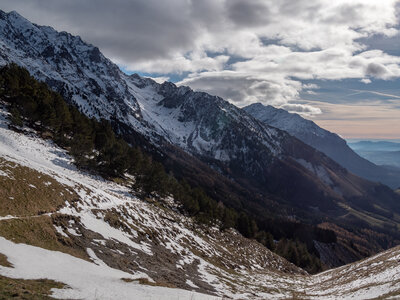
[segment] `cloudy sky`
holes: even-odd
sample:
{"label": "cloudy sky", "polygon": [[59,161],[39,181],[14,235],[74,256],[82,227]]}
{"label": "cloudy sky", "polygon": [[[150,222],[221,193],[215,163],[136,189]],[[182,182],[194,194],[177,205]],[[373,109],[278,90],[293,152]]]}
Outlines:
{"label": "cloudy sky", "polygon": [[322,126],[347,138],[367,138],[400,139],[400,1],[388,0],[225,0],[112,0],[0,0],[0,8],[6,11],[15,10],[30,20],[41,25],[47,25],[79,35],[85,40],[99,47],[103,53],[119,65],[125,72],[134,72],[162,80],[168,80],[220,96],[241,107],[257,101],[300,113]]}

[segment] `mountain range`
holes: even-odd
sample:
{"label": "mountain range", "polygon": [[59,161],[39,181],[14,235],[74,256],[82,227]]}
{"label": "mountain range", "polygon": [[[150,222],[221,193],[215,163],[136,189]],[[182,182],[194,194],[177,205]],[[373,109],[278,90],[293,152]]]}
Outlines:
{"label": "mountain range", "polygon": [[384,141],[359,141],[357,142],[350,142],[349,145],[352,149],[356,151],[360,150],[367,151],[399,151],[400,149],[400,142]]}
{"label": "mountain range", "polygon": [[375,164],[394,169],[396,168],[400,168],[400,142],[384,141],[359,141],[349,143],[349,146],[357,153],[361,156],[375,163]]}
{"label": "mountain range", "polygon": [[[338,136],[314,127],[315,136],[324,135],[324,143],[317,142],[315,146],[304,136],[290,132],[290,128],[280,127],[272,122],[268,122],[251,112],[250,108],[240,109],[221,98],[168,82],[161,84],[136,74],[127,75],[101,53],[98,48],[85,42],[81,38],[65,32],[58,32],[52,28],[33,24],[15,12],[6,13],[0,11],[0,65],[15,63],[25,68],[37,79],[44,82],[87,116],[110,121],[115,131],[132,145],[141,147],[163,164],[166,170],[178,178],[187,180],[191,185],[203,188],[209,196],[229,207],[245,211],[255,217],[260,228],[267,230],[271,219],[281,218],[301,223],[316,225],[336,232],[339,241],[330,245],[315,240],[315,247],[326,266],[337,266],[366,256],[400,243],[398,228],[400,220],[400,197],[385,185],[360,178],[359,174],[369,179],[383,171],[377,166],[357,156]],[[324,148],[330,140],[335,145],[341,145],[339,156],[331,157]],[[351,248],[349,236],[356,235],[359,240]],[[298,120],[299,124],[311,125]],[[303,134],[310,127],[304,127]]]}
{"label": "mountain range", "polygon": [[[400,187],[400,171],[391,170],[375,164],[361,156],[356,152],[363,144],[352,144],[349,146],[346,141],[334,133],[328,131],[320,127],[312,121],[303,118],[297,114],[287,112],[286,110],[276,108],[272,106],[265,106],[260,103],[255,103],[244,108],[244,110],[262,122],[285,131],[299,139],[305,143],[322,152],[348,170],[353,173],[359,176],[372,181],[381,182],[393,188]],[[390,160],[384,160],[387,162]]]}

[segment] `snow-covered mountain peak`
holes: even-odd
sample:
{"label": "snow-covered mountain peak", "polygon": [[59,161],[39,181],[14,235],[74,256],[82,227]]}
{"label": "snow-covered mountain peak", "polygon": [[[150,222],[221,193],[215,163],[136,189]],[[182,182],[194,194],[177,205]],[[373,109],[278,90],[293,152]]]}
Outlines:
{"label": "snow-covered mountain peak", "polygon": [[0,22],[0,65],[14,62],[26,68],[38,79],[46,82],[54,89],[62,94],[66,99],[75,104],[89,116],[108,119],[112,116],[124,116],[130,114],[140,118],[140,114],[136,100],[129,92],[123,74],[116,65],[102,55],[98,48],[85,42],[78,36],[74,36],[65,32],[58,32],[51,27],[35,25],[14,12],[8,13],[2,12]]}
{"label": "snow-covered mountain peak", "polygon": [[312,121],[303,118],[299,115],[295,113],[291,113],[285,110],[280,108],[276,108],[270,105],[266,106],[260,103],[256,103],[248,106],[243,109],[253,116],[261,121],[270,125],[286,131],[290,133],[296,131],[301,132],[305,132],[321,137],[326,136],[333,133],[331,133],[321,128]]}
{"label": "snow-covered mountain peak", "polygon": [[133,83],[135,85],[139,88],[141,89],[146,87],[148,86],[152,86],[153,88],[157,88],[159,87],[159,83],[150,78],[142,77],[136,73],[133,73],[127,77],[129,82]]}
{"label": "snow-covered mountain peak", "polygon": [[10,11],[9,13],[3,12],[5,11],[0,11],[0,19],[3,20],[8,20],[14,24],[14,26],[22,28],[27,28],[34,27],[34,25],[30,22],[15,11]]}

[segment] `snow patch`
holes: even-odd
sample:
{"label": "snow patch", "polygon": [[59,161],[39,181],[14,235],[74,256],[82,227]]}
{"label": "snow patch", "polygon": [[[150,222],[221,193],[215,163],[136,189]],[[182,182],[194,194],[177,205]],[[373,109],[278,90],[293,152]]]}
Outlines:
{"label": "snow patch", "polygon": [[40,279],[44,278],[54,280],[65,284],[69,287],[62,289],[52,289],[52,297],[60,299],[129,299],[134,300],[151,299],[155,300],[160,299],[182,299],[205,300],[220,299],[220,298],[179,289],[175,289],[142,285],[135,282],[124,282],[122,278],[133,280],[141,278],[146,275],[142,273],[131,274],[111,268],[98,259],[92,250],[88,248],[88,254],[97,264],[86,261],[60,252],[52,251],[24,244],[16,244],[0,236],[0,253],[4,254],[13,266],[13,268],[0,266],[0,275],[12,278],[33,279]]}
{"label": "snow patch", "polygon": [[68,235],[64,232],[62,227],[58,226],[54,226],[57,232],[61,235],[68,238]]}

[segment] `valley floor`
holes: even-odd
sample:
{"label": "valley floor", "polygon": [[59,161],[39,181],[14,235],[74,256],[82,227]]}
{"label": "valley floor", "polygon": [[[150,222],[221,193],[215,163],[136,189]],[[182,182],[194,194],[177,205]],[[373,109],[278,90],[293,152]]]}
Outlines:
{"label": "valley floor", "polygon": [[0,298],[14,297],[22,299],[46,299],[46,295],[54,298],[69,299],[295,299],[378,299],[400,297],[400,247],[389,250],[368,259],[311,276],[254,241],[246,239],[233,230],[221,232],[218,228],[202,227],[180,214],[172,197],[160,200],[141,199],[133,194],[126,184],[106,181],[77,170],[72,160],[64,151],[50,142],[38,138],[35,133],[21,134],[8,129],[5,113],[1,112],[0,124]]}

